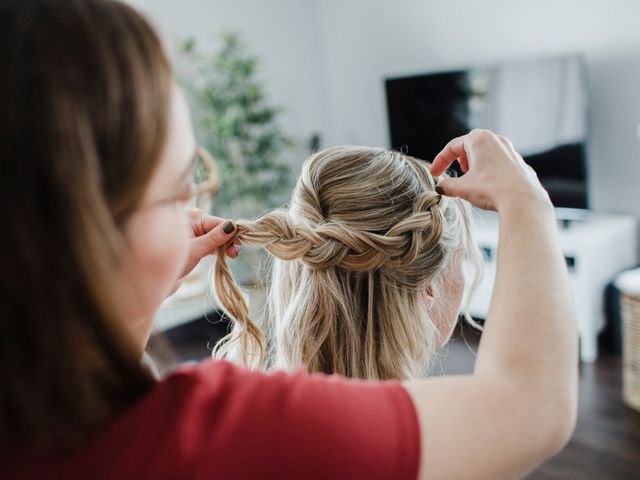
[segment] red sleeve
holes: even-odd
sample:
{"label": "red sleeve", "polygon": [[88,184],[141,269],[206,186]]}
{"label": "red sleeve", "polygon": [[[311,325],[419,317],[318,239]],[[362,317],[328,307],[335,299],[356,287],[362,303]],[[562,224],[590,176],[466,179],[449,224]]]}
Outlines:
{"label": "red sleeve", "polygon": [[280,372],[268,374],[245,371],[227,362],[208,361],[197,367],[176,372],[159,387],[172,390],[172,417],[177,423],[178,437],[175,444],[181,451],[180,471],[188,478],[256,479],[260,478],[333,479],[416,479],[419,465],[420,438],[417,416],[411,399],[403,387],[396,381],[374,382],[350,380],[337,376],[311,375],[301,372],[291,375]]}

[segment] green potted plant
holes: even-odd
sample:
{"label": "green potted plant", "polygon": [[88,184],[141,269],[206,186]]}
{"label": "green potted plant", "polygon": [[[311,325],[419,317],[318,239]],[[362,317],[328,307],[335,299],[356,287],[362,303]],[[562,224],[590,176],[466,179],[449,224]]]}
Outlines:
{"label": "green potted plant", "polygon": [[[269,103],[263,86],[257,78],[259,63],[257,58],[249,52],[237,33],[227,33],[222,35],[219,48],[211,54],[202,53],[193,39],[185,40],[180,46],[178,60],[178,75],[191,105],[197,141],[215,156],[221,182],[221,188],[214,201],[216,214],[231,218],[251,218],[279,204],[291,188],[291,168],[285,160],[286,152],[294,143],[282,130],[278,122],[282,109]],[[257,253],[244,249],[234,271],[239,280],[246,284],[256,284],[255,274],[258,261]]]}

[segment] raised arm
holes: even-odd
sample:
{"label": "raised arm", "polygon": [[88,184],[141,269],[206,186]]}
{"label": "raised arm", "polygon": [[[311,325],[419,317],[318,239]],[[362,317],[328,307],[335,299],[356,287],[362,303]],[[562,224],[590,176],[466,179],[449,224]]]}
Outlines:
{"label": "raised arm", "polygon": [[445,195],[461,197],[482,208],[497,210],[500,220],[500,230],[495,287],[473,374],[408,382],[404,385],[412,397],[419,417],[422,443],[420,477],[427,479],[498,479],[520,478],[540,463],[561,450],[570,437],[575,425],[577,405],[577,339],[573,301],[563,257],[559,248],[552,205],[531,168],[527,166],[508,140],[485,130],[475,130],[468,134],[452,140],[434,160],[431,173],[438,176],[455,160],[467,174],[460,178],[443,179],[440,183]]}

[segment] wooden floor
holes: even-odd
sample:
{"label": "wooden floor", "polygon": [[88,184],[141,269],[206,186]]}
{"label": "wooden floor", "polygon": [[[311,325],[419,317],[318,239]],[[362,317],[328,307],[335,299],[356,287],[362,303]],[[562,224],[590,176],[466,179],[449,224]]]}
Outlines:
{"label": "wooden floor", "polygon": [[[624,405],[621,398],[622,386],[622,376],[621,357],[602,351],[600,357],[595,364],[580,364],[580,394],[578,423],[574,436],[563,452],[544,464],[527,478],[533,480],[640,480],[640,414]],[[472,371],[479,336],[469,329],[457,329],[453,339],[436,360],[434,369],[436,374],[458,374]],[[188,327],[169,332],[168,337],[179,360],[194,360],[208,356],[207,343],[220,334],[220,327],[215,327],[205,321],[198,321]]]}

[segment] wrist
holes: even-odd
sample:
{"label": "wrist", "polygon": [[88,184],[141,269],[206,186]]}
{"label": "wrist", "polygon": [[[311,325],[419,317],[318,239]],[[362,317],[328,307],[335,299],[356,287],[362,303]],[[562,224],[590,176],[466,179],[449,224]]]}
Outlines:
{"label": "wrist", "polygon": [[555,220],[554,207],[545,191],[543,195],[513,195],[506,198],[501,202],[496,205],[496,209],[500,217],[515,215],[525,215],[529,213],[535,213],[541,216],[547,216],[551,219]]}
{"label": "wrist", "polygon": [[525,212],[526,211],[539,211],[553,214],[553,205],[546,190],[536,181],[534,185],[520,185],[520,187],[511,184],[510,188],[505,188],[502,194],[497,197],[495,202],[496,209],[500,214],[515,211]]}

